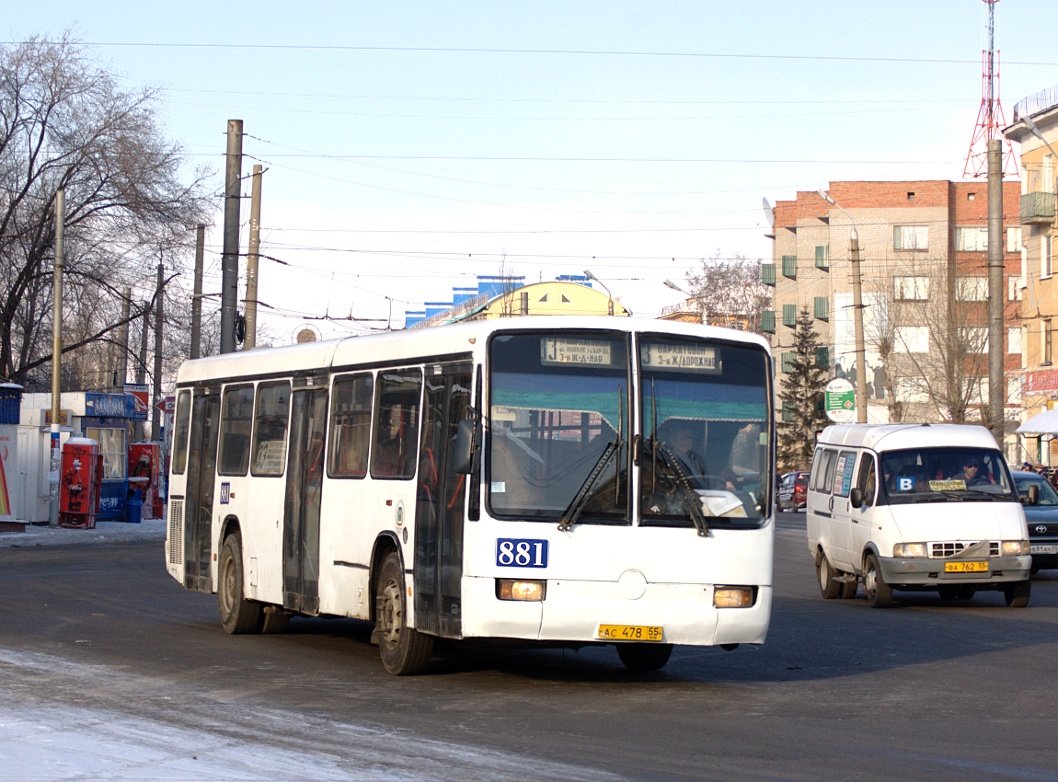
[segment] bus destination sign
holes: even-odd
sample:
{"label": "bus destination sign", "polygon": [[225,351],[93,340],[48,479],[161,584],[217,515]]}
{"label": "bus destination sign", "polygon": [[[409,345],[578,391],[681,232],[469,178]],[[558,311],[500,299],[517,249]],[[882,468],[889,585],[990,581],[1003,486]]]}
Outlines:
{"label": "bus destination sign", "polygon": [[697,344],[683,343],[649,343],[643,345],[641,352],[643,367],[714,372],[720,371],[715,347]]}
{"label": "bus destination sign", "polygon": [[541,342],[541,360],[544,365],[586,364],[591,365],[607,366],[612,363],[611,350],[612,345],[609,341],[593,339],[561,337],[544,337]]}

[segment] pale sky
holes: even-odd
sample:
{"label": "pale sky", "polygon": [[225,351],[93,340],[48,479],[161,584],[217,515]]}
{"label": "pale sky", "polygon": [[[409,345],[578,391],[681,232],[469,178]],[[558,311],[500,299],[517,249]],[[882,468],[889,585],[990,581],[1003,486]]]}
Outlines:
{"label": "pale sky", "polygon": [[[449,298],[452,287],[474,287],[476,275],[511,274],[531,282],[591,270],[634,314],[651,317],[683,297],[663,285],[665,278],[685,287],[685,275],[711,256],[770,259],[762,198],[773,203],[836,180],[961,179],[980,107],[986,4],[978,0],[665,2],[271,2],[83,2],[14,3],[5,13],[7,41],[71,31],[100,63],[122,76],[128,86],[163,86],[162,124],[195,163],[215,170],[215,192],[222,193],[227,120],[244,120],[244,194],[254,162],[263,165],[261,252],[289,265],[261,260],[259,299],[267,306],[258,314],[282,343],[309,322],[327,337],[403,321],[403,312]],[[1058,54],[1047,41],[1052,0],[1004,0],[995,6],[1002,106],[1009,123],[1017,100],[1058,83]],[[220,290],[222,215],[219,197],[215,225],[207,235],[207,292]],[[242,203],[244,252],[249,198]]]}

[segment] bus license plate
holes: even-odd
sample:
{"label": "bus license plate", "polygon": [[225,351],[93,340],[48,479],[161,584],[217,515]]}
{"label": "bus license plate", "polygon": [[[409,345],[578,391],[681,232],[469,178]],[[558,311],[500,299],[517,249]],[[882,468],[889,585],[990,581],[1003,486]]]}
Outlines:
{"label": "bus license plate", "polygon": [[988,572],[988,561],[967,561],[965,562],[946,562],[944,572],[949,573],[984,572]]}
{"label": "bus license plate", "polygon": [[597,637],[601,639],[631,641],[658,642],[663,641],[663,626],[641,626],[623,625],[601,624],[598,630]]}

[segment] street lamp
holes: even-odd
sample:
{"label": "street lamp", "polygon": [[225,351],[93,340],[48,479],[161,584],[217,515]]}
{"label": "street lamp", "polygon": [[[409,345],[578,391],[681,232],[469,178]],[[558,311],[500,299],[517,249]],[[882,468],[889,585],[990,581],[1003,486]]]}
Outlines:
{"label": "street lamp", "polygon": [[589,270],[585,269],[583,273],[587,279],[597,282],[605,291],[608,297],[608,316],[614,316],[614,307],[612,295],[607,286]]}
{"label": "street lamp", "polygon": [[863,325],[863,312],[861,284],[860,253],[857,228],[851,216],[824,189],[817,190],[819,196],[842,212],[850,220],[850,243],[849,254],[852,272],[853,303],[856,375],[856,386],[854,390],[858,423],[867,423],[866,388],[866,367]]}

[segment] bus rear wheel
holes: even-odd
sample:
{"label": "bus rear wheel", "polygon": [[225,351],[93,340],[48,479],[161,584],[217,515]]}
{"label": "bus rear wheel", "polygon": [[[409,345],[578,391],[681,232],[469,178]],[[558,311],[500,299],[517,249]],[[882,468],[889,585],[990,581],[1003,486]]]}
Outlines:
{"label": "bus rear wheel", "polygon": [[376,604],[375,631],[384,668],[393,675],[414,675],[422,672],[432,656],[433,637],[419,632],[407,626],[406,597],[403,572],[399,555],[395,551],[386,556],[381,566],[376,591]]}
{"label": "bus rear wheel", "polygon": [[218,586],[217,591],[219,612],[223,629],[230,634],[243,634],[255,631],[261,618],[262,604],[244,598],[244,578],[240,534],[232,533],[226,537],[221,549],[218,565]]}
{"label": "bus rear wheel", "polygon": [[642,643],[622,643],[616,645],[618,656],[627,669],[637,672],[647,672],[659,670],[664,667],[670,658],[673,649],[672,644]]}

